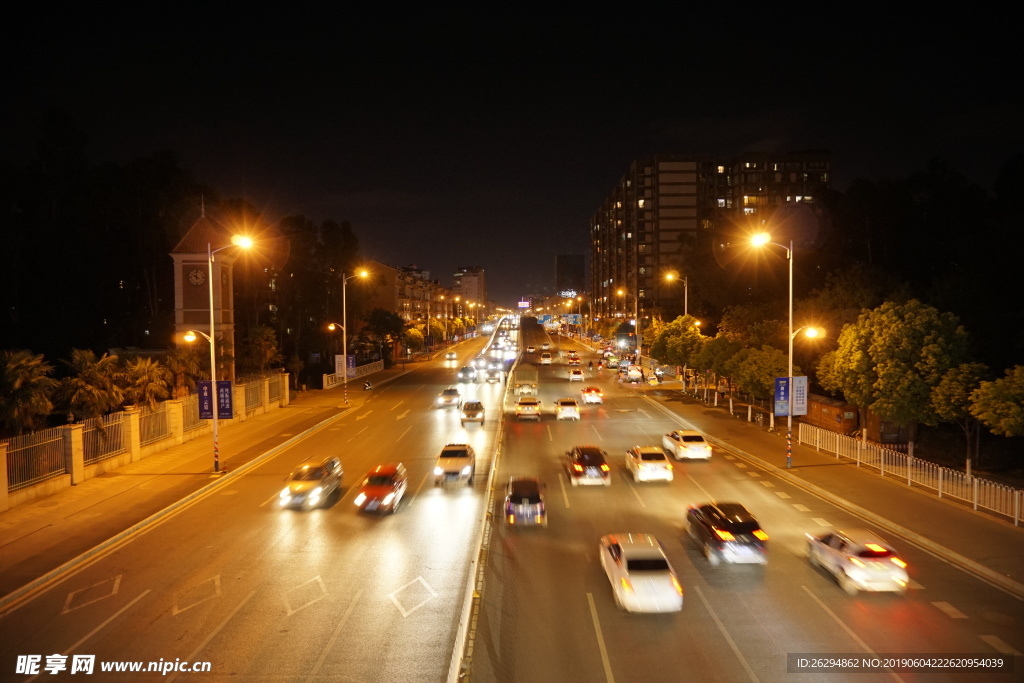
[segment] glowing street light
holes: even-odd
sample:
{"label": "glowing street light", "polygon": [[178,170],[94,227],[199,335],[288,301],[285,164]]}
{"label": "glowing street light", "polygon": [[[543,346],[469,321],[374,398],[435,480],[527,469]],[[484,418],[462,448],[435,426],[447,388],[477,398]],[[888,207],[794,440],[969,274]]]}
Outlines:
{"label": "glowing street light", "polygon": [[[688,276],[683,276],[682,279],[684,286],[684,316],[688,314]],[[666,274],[664,279],[669,282],[671,282],[681,279],[678,273],[674,271]]]}
{"label": "glowing street light", "polygon": [[231,244],[216,249],[212,249],[212,244],[208,242],[208,274],[210,319],[208,335],[204,333],[194,330],[187,331],[183,339],[190,343],[194,342],[199,334],[208,340],[210,349],[210,367],[211,387],[213,395],[212,430],[213,441],[214,473],[220,473],[218,421],[218,398],[216,374],[216,351],[214,293],[214,276],[213,271],[214,255],[223,250],[236,246],[247,250],[253,246],[253,240],[247,236],[235,234],[231,238]]}
{"label": "glowing street light", "polygon": [[354,275],[346,277],[344,272],[341,273],[342,285],[343,314],[341,324],[332,323],[328,324],[328,328],[331,332],[340,327],[343,334],[343,399],[344,405],[348,405],[347,385],[348,375],[347,332],[347,282],[354,278],[366,278],[370,273],[365,269],[359,269]]}

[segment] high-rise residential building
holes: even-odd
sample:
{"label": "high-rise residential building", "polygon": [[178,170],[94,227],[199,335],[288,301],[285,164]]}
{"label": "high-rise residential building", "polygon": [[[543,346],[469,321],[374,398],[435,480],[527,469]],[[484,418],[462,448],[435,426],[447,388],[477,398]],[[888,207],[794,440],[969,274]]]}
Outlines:
{"label": "high-rise residential building", "polygon": [[559,296],[571,291],[581,295],[586,291],[585,262],[584,255],[579,254],[556,255],[556,284],[555,291]]}
{"label": "high-rise residential building", "polygon": [[460,297],[462,302],[471,302],[486,308],[487,304],[485,274],[484,269],[478,266],[457,268],[452,275],[453,283],[452,290],[454,294]]}
{"label": "high-rise residential building", "polygon": [[694,253],[702,249],[709,253],[710,238],[728,225],[764,224],[776,209],[786,203],[813,203],[830,184],[830,154],[821,150],[783,153],[746,153],[726,159],[705,155],[662,155],[635,161],[592,218],[590,228],[591,270],[589,282],[595,316],[632,318],[638,310],[643,319],[652,315],[673,316],[683,312],[688,289],[666,281],[666,276],[687,277],[686,265],[702,255]]}

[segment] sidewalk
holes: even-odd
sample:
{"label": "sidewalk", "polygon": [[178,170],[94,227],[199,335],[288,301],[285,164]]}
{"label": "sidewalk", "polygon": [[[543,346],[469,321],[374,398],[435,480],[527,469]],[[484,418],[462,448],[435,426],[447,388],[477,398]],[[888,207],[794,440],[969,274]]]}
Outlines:
{"label": "sidewalk", "polygon": [[[219,433],[220,459],[226,474],[213,475],[212,436],[203,436],[79,484],[58,494],[10,509],[0,515],[0,597],[7,595],[218,479],[231,476],[232,472],[285,440],[282,434],[299,434],[360,406],[368,399],[360,380],[349,383],[348,408],[343,403],[343,387],[297,393],[288,406],[236,424],[225,425]],[[410,362],[369,375],[375,387],[412,370],[418,363]]]}
{"label": "sidewalk", "polygon": [[638,391],[665,410],[677,415],[695,428],[710,435],[709,440],[736,452],[746,460],[815,493],[887,530],[924,547],[948,561],[972,571],[1024,600],[1024,529],[991,515],[975,511],[967,506],[889,477],[883,478],[876,472],[794,441],[792,449],[792,468],[787,470],[785,430],[775,433],[746,420],[746,410],[736,417],[729,414],[727,404],[716,407],[682,393],[675,383],[656,387],[639,387]]}

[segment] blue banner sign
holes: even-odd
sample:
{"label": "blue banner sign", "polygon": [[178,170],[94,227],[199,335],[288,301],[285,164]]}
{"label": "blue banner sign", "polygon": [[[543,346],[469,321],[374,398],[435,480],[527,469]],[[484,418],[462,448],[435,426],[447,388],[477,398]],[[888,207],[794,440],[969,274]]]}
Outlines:
{"label": "blue banner sign", "polygon": [[790,378],[786,377],[775,377],[774,405],[774,414],[777,418],[790,415]]}
{"label": "blue banner sign", "polygon": [[218,406],[217,415],[219,419],[233,419],[233,397],[232,382],[228,380],[217,380],[217,395],[215,399],[211,388],[211,382],[207,380],[197,381],[197,388],[199,399],[199,419],[213,419],[213,406],[215,400]]}

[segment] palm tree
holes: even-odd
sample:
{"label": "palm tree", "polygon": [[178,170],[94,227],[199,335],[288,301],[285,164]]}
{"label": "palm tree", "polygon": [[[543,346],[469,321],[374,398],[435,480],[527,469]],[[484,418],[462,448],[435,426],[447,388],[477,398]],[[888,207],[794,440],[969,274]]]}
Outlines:
{"label": "palm tree", "polygon": [[53,404],[50,398],[58,382],[50,377],[53,367],[44,361],[42,354],[35,355],[25,349],[20,351],[4,351],[0,357],[0,428],[15,433],[22,433],[39,428],[53,411]]}
{"label": "palm tree", "polygon": [[118,367],[118,357],[105,354],[98,359],[92,350],[72,349],[72,360],[63,362],[75,372],[74,376],[62,379],[58,388],[57,395],[60,402],[70,412],[81,418],[88,418],[100,416],[120,407],[123,401],[124,393],[117,383]]}
{"label": "palm tree", "polygon": [[127,362],[124,369],[119,378],[126,404],[144,404],[151,408],[155,408],[158,401],[166,400],[170,395],[170,388],[174,381],[174,376],[168,368],[160,363],[150,358],[136,358]]}
{"label": "palm tree", "polygon": [[193,347],[178,347],[168,352],[164,359],[164,363],[172,375],[173,397],[177,399],[190,394],[196,389],[196,380],[200,375],[201,364],[198,351]]}

